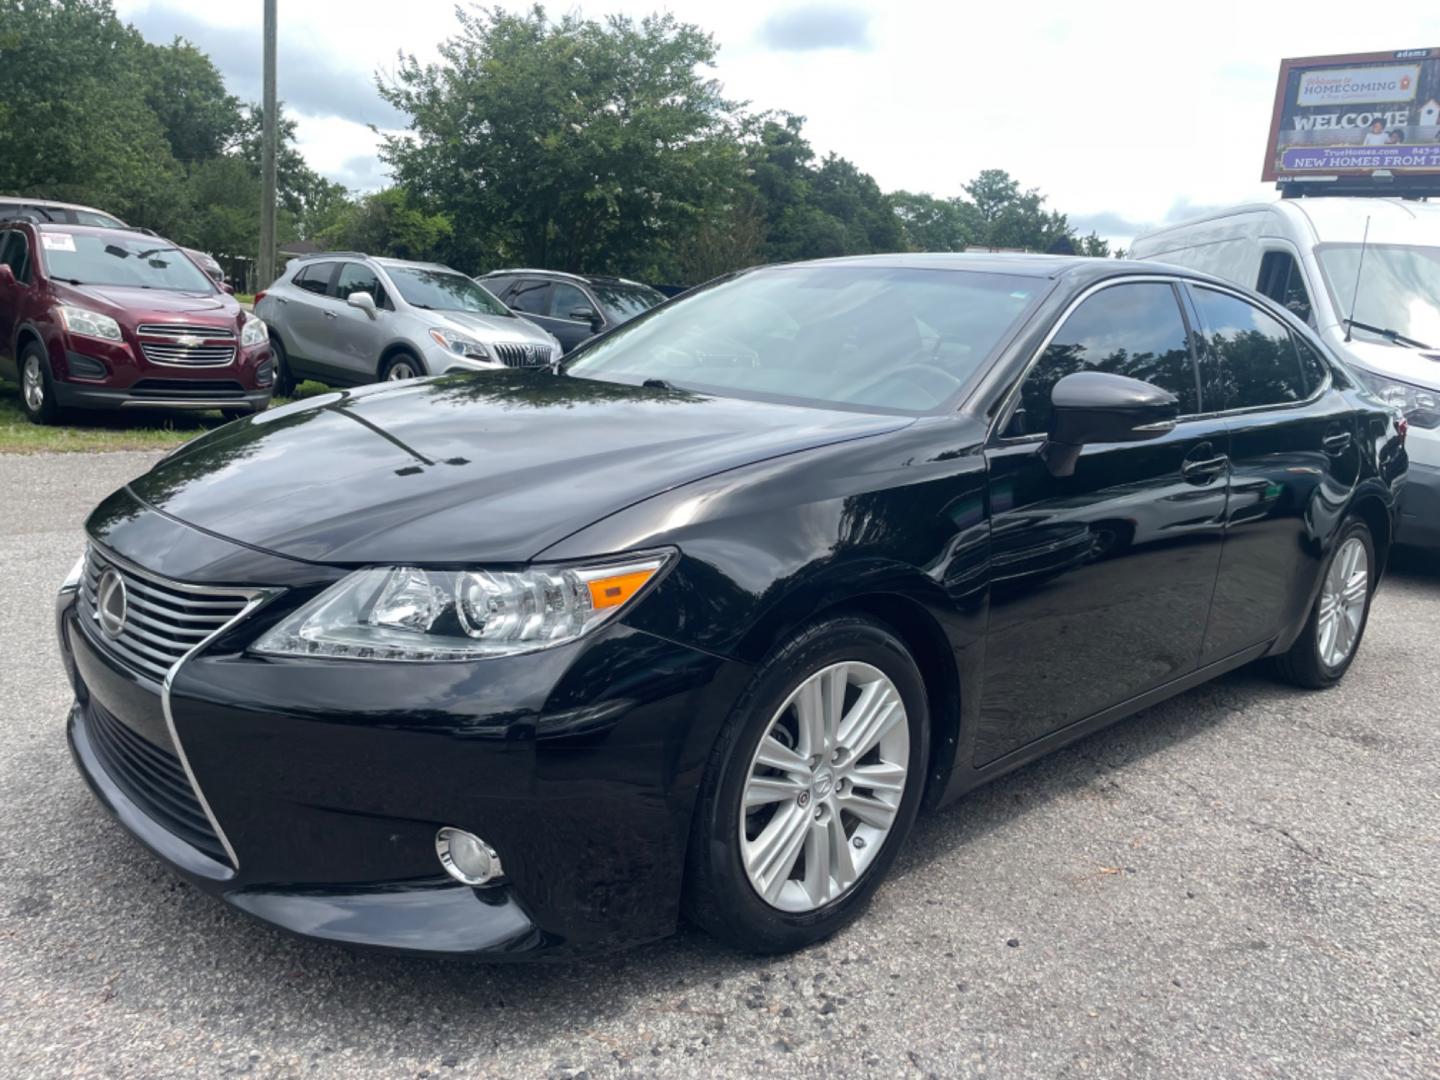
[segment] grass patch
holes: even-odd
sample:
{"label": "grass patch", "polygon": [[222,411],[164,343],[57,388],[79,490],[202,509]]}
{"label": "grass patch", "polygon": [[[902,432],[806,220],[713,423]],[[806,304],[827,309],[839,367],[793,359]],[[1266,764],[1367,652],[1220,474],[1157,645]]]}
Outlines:
{"label": "grass patch", "polygon": [[[65,413],[56,425],[31,424],[21,409],[18,385],[0,380],[0,453],[83,452],[128,450],[162,450],[172,448],[225,422],[219,412],[146,411],[134,412],[121,410]],[[306,382],[297,389],[296,399],[326,392],[329,388],[317,382]],[[276,398],[271,404],[280,405],[287,400]]]}
{"label": "grass patch", "polygon": [[244,304],[253,305],[254,301],[254,294],[246,293],[234,293],[234,299],[238,302]]}

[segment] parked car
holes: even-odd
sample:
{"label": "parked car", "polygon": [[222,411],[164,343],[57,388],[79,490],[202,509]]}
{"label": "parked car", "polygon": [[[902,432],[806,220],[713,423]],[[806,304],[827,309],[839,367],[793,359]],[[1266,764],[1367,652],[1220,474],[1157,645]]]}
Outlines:
{"label": "parked car", "polygon": [[443,265],[373,257],[353,252],[329,252],[292,260],[276,283],[256,295],[255,311],[269,323],[279,371],[279,394],[290,394],[295,383],[310,377],[340,387],[462,370],[499,370],[509,367],[545,366],[560,357],[559,343],[550,334],[517,316],[473,280]]}
{"label": "parked car", "polygon": [[312,938],[419,953],[511,958],[612,948],[666,935],[682,913],[736,947],[768,953],[806,946],[853,920],[888,872],[916,815],[1123,716],[1261,657],[1301,687],[1332,687],[1354,660],[1387,558],[1405,466],[1404,419],[1350,378],[1306,325],[1261,298],[1205,274],[1133,262],[1044,257],[892,255],[763,268],[715,282],[595,340],[558,368],[411,382],[301,401],[194,441],[106,500],[88,519],[89,550],[60,592],[59,637],[76,696],[68,727],[79,768],[122,824],[188,879],[247,913]]}
{"label": "parked car", "polygon": [[271,395],[273,371],[266,327],[209,278],[172,243],[125,229],[13,221],[0,223],[0,375],[20,383],[23,412],[35,423],[53,423],[63,408],[113,408],[218,409],[232,418],[265,409]]}
{"label": "parked car", "polygon": [[509,306],[554,335],[568,352],[595,335],[627,321],[664,302],[665,296],[649,286],[617,277],[573,274],[557,271],[512,269],[494,271],[476,279]]}
{"label": "parked car", "polygon": [[214,281],[223,287],[225,283],[225,274],[222,266],[215,258],[207,253],[191,248],[180,249],[193,261]]}
{"label": "parked car", "polygon": [[34,222],[88,225],[109,228],[127,228],[124,222],[112,215],[88,206],[41,199],[32,199],[19,196],[0,196],[0,222],[23,218]]}
{"label": "parked car", "polygon": [[[154,230],[129,226],[113,215],[84,205],[0,195],[0,222],[22,219],[37,223],[82,224],[108,228],[129,229],[151,236],[160,236]],[[216,282],[224,282],[225,276],[222,268],[213,256],[195,249],[181,247],[182,251]]]}
{"label": "parked car", "polygon": [[1400,542],[1430,548],[1440,547],[1440,205],[1396,198],[1308,197],[1233,207],[1144,235],[1132,245],[1131,256],[1192,267],[1259,290],[1308,323],[1366,385],[1401,410],[1409,421],[1410,476],[1401,507]]}

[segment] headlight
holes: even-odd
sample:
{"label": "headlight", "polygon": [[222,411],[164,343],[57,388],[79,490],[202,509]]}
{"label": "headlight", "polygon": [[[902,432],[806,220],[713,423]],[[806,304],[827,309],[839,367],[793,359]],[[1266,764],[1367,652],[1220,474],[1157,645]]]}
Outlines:
{"label": "headlight", "polygon": [[240,343],[242,347],[251,347],[260,345],[268,342],[268,328],[266,323],[261,319],[253,315],[248,315],[241,332]]}
{"label": "headlight", "polygon": [[654,578],[670,557],[660,552],[622,562],[582,566],[533,567],[522,571],[500,570],[433,571],[409,567],[369,568],[352,573],[273,628],[251,648],[258,654],[391,661],[458,661],[530,652],[574,641],[616,615]]}
{"label": "headlight", "polygon": [[436,328],[429,331],[431,338],[438,344],[457,355],[473,359],[488,360],[489,354],[485,346],[477,340],[467,335],[443,328]]}
{"label": "headlight", "polygon": [[1352,366],[1352,370],[1369,389],[1379,397],[1399,410],[1411,424],[1424,429],[1440,428],[1440,392],[1410,384]]}
{"label": "headlight", "polygon": [[69,333],[79,336],[89,337],[111,342],[122,342],[121,328],[116,320],[106,315],[83,308],[67,305],[61,305],[58,310],[62,321]]}

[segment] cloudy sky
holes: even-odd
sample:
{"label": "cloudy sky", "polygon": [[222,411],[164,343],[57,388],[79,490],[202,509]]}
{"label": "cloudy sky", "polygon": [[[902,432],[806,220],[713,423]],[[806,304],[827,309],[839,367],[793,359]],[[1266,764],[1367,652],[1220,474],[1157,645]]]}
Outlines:
{"label": "cloudy sky", "polygon": [[[732,97],[805,115],[807,134],[818,151],[840,153],[876,177],[882,187],[951,195],[982,168],[1003,167],[1027,186],[1039,187],[1079,227],[1124,242],[1150,224],[1184,217],[1200,208],[1275,195],[1259,178],[1280,57],[1432,46],[1440,42],[1440,7],[1416,4],[1402,21],[1394,6],[1369,19],[1353,1],[1285,4],[1215,2],[1182,21],[1168,4],[1046,0],[980,5],[913,0],[710,0],[590,0],[577,6],[587,16],[667,10],[712,32],[721,47],[716,74]],[[315,169],[354,188],[374,189],[387,181],[369,125],[394,131],[406,123],[374,91],[374,73],[393,69],[397,50],[433,58],[436,44],[456,30],[451,0],[279,0],[279,94],[298,119],[300,148]],[[197,4],[192,0],[118,0],[118,10],[153,41],[183,35],[210,53],[237,96],[259,99],[261,0]]]}

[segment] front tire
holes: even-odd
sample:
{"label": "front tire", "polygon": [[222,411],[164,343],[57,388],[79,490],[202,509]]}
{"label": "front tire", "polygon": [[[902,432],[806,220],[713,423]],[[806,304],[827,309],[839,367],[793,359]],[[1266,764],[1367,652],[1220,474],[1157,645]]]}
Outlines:
{"label": "front tire", "polygon": [[764,662],[722,729],[709,762],[696,807],[687,862],[685,911],[690,920],[733,947],[759,954],[790,952],[828,937],[859,916],[893,862],[915,818],[924,786],[929,744],[929,713],[923,679],[905,645],[885,626],[860,616],[839,616],[814,624],[784,643]]}
{"label": "front tire", "polygon": [[55,424],[59,417],[59,409],[56,401],[47,358],[44,348],[38,342],[30,341],[21,351],[19,363],[21,406],[29,422],[41,425]]}
{"label": "front tire", "polygon": [[425,374],[424,366],[415,356],[407,352],[400,352],[391,357],[382,365],[379,375],[381,381],[397,381],[419,377]]}
{"label": "front tire", "polygon": [[1286,653],[1277,658],[1275,665],[1278,674],[1287,681],[1308,689],[1326,689],[1342,678],[1356,655],[1367,624],[1377,565],[1374,541],[1364,521],[1352,519],[1341,530],[1325,566],[1320,590],[1301,635]]}

